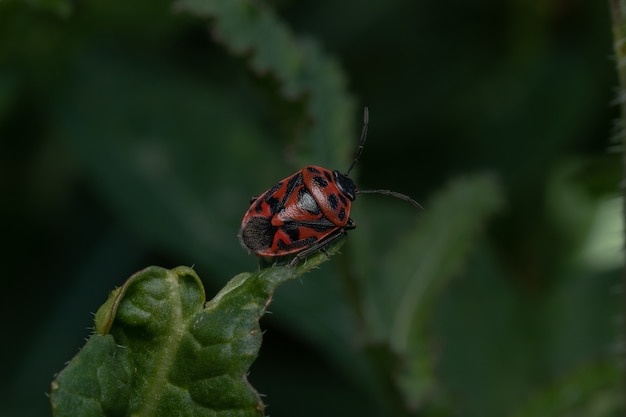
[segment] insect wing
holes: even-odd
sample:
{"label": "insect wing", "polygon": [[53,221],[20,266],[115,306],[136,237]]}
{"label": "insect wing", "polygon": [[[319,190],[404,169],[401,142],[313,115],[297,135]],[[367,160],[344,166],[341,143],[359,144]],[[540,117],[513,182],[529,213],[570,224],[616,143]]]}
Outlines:
{"label": "insect wing", "polygon": [[263,254],[271,249],[277,228],[271,224],[277,213],[281,211],[294,190],[302,185],[302,178],[300,173],[297,173],[279,182],[252,201],[252,204],[244,216],[238,236],[242,245],[252,253]]}
{"label": "insect wing", "polygon": [[337,228],[335,224],[326,218],[313,197],[305,187],[300,187],[289,199],[283,210],[277,213],[272,222],[273,226],[277,227],[274,237],[271,252],[272,255],[284,255],[298,252],[310,246],[323,239]]}

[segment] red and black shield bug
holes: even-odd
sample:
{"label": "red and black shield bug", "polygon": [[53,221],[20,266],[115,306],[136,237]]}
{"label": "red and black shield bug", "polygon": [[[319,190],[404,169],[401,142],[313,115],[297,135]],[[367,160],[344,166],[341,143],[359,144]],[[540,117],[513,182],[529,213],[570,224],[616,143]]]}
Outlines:
{"label": "red and black shield bug", "polygon": [[363,151],[368,129],[369,114],[366,106],[364,110],[364,123],[359,144],[353,162],[345,174],[313,165],[306,166],[294,174],[282,180],[256,198],[252,199],[251,206],[244,215],[238,236],[242,244],[250,253],[264,257],[281,257],[289,255],[295,255],[289,264],[291,266],[346,234],[347,230],[355,228],[357,224],[349,217],[352,202],[358,193],[376,193],[388,195],[407,201],[417,208],[422,208],[416,201],[403,194],[388,190],[359,190],[348,175],[357,163]]}

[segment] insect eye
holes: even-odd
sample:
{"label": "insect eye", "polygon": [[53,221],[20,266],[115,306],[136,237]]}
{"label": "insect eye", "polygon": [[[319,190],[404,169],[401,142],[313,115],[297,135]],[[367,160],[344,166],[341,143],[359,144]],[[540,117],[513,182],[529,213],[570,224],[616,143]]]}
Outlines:
{"label": "insect eye", "polygon": [[353,201],[355,200],[357,188],[353,181],[347,176],[335,170],[333,173],[335,182],[340,190],[349,200]]}

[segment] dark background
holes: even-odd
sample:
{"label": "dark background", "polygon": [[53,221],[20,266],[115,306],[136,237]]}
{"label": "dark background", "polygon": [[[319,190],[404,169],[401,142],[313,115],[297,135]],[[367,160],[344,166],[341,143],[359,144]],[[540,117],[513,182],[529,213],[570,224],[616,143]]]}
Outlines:
{"label": "dark background", "polygon": [[[345,151],[310,160],[301,152],[303,133],[317,122],[305,115],[307,97],[291,99],[281,93],[280,80],[249,68],[248,53],[233,53],[213,35],[206,19],[174,11],[173,2],[24,1],[0,1],[0,181],[3,240],[0,310],[3,368],[0,390],[1,416],[36,416],[49,414],[46,393],[51,380],[89,337],[93,314],[112,289],[145,265],[194,265],[211,296],[237,272],[255,269],[258,262],[241,248],[235,235],[250,198],[297,170],[303,162],[346,170],[358,137],[364,104],[370,108],[370,137],[354,178],[365,188],[390,188],[413,196],[428,208],[428,200],[451,180],[479,172],[493,173],[502,185],[505,207],[487,225],[465,267],[442,295],[433,312],[434,341],[448,341],[438,364],[438,384],[445,399],[442,414],[465,416],[512,415],[534,398],[551,398],[561,381],[575,380],[586,403],[610,404],[593,415],[615,415],[612,377],[601,378],[597,366],[617,367],[621,315],[619,185],[621,180],[620,149],[612,149],[617,114],[610,20],[607,2],[574,0],[390,1],[279,1],[268,4],[297,37],[312,40],[343,69],[350,105]],[[277,293],[272,314],[261,322],[268,332],[250,377],[257,390],[267,395],[270,415],[381,415],[376,403],[350,375],[351,363],[339,363],[325,341],[316,340],[306,326],[328,327],[327,317],[351,330],[352,317],[337,279],[340,272],[332,261],[299,282],[288,283]],[[360,262],[352,241],[367,239],[374,259],[414,221],[415,214],[403,203],[382,197],[361,196],[353,214],[360,227],[382,233],[352,232],[344,250],[353,262]],[[323,311],[314,299],[321,294],[336,301],[337,311]],[[359,350],[357,337],[346,349]]]}

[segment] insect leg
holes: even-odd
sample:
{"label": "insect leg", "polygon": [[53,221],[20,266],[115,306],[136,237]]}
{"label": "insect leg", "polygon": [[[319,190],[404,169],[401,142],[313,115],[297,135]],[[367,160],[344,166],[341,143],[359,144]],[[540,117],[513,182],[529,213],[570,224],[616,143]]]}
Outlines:
{"label": "insect leg", "polygon": [[314,253],[320,251],[329,244],[337,240],[346,234],[345,229],[339,228],[334,232],[330,234],[323,239],[317,242],[301,252],[295,255],[293,259],[289,262],[288,266],[292,267],[296,265],[302,260]]}

